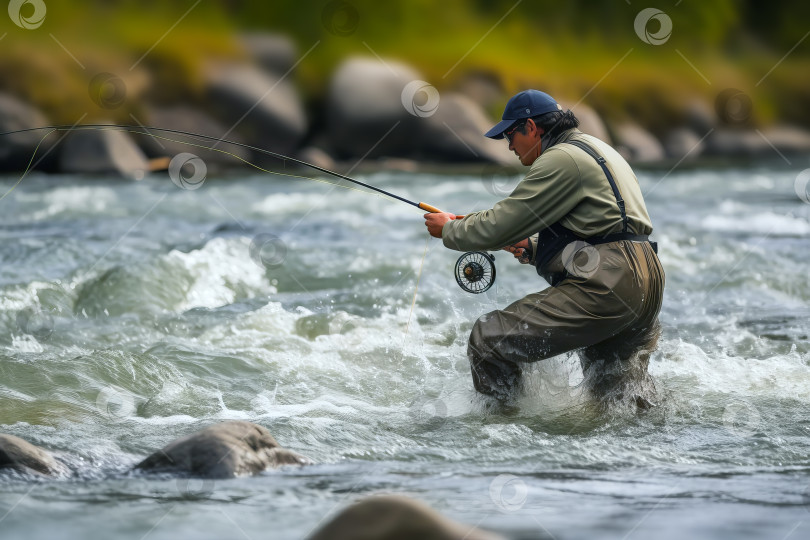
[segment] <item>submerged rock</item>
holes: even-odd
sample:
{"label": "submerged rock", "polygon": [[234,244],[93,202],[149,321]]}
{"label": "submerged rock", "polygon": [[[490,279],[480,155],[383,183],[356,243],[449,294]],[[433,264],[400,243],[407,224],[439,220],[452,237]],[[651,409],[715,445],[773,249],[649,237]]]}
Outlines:
{"label": "submerged rock", "polygon": [[46,451],[22,439],[12,435],[0,434],[0,469],[8,468],[21,472],[32,472],[50,476],[56,475],[64,472],[64,467],[60,464]]}
{"label": "submerged rock", "polygon": [[178,439],[151,455],[135,466],[136,469],[152,472],[175,472],[203,478],[228,478],[255,474],[271,468],[275,468],[285,465],[304,465],[310,463],[308,459],[292,451],[282,448],[264,427],[245,421],[228,421],[211,426],[185,437]]}
{"label": "submerged rock", "polygon": [[308,540],[409,540],[413,539],[426,540],[503,540],[503,537],[452,521],[420,502],[412,499],[400,496],[379,496],[365,499],[346,509],[312,536]]}

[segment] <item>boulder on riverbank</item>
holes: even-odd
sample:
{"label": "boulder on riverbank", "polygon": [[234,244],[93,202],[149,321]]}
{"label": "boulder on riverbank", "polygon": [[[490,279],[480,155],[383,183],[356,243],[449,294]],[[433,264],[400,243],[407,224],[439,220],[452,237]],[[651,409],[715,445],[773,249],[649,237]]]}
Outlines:
{"label": "boulder on riverbank", "polygon": [[71,173],[110,174],[132,179],[141,179],[149,172],[150,166],[145,155],[126,132],[114,129],[103,130],[91,129],[80,129],[66,134],[60,143],[59,154],[59,172]]}
{"label": "boulder on riverbank", "polygon": [[275,468],[285,465],[304,465],[309,463],[308,459],[292,451],[282,448],[264,427],[245,421],[228,421],[211,426],[185,437],[178,439],[148,457],[135,466],[136,469],[151,472],[165,472],[178,473],[203,478],[229,478],[256,474],[268,469]]}
{"label": "boulder on riverbank", "polygon": [[313,535],[309,540],[409,540],[413,539],[426,540],[504,540],[501,536],[450,520],[419,501],[400,496],[378,496],[365,499],[347,508]]}
{"label": "boulder on riverbank", "polygon": [[[26,168],[38,144],[42,141],[37,154],[39,158],[45,157],[57,138],[54,134],[42,139],[48,133],[47,129],[22,133],[3,136],[0,142],[0,171],[20,171]],[[48,119],[34,107],[7,94],[0,94],[0,133],[4,133],[18,130],[49,125]]]}
{"label": "boulder on riverbank", "polygon": [[[298,92],[289,78],[267,72],[249,64],[223,64],[210,67],[206,75],[205,90],[207,107],[215,118],[227,128],[220,136],[231,139],[233,132],[241,136],[245,142],[253,146],[270,149],[276,152],[289,155],[297,149],[307,131],[308,121]],[[252,156],[261,162],[265,159],[262,154]]]}
{"label": "boulder on riverbank", "polygon": [[55,460],[50,453],[16,436],[0,434],[0,469],[10,469],[25,473],[31,473],[49,476],[59,475],[65,472],[65,467]]}
{"label": "boulder on riverbank", "polygon": [[[251,156],[250,150],[237,146],[219,142],[215,140],[203,140],[179,134],[155,131],[147,135],[137,135],[135,139],[142,150],[151,158],[163,156],[171,158],[178,154],[185,152],[193,153],[203,159],[209,171],[247,166],[243,160],[250,160]],[[218,139],[226,133],[228,128],[202,111],[189,106],[179,105],[180,106],[147,108],[145,118],[147,125],[156,127],[184,131],[212,137]],[[214,151],[175,141],[186,141],[206,147],[216,147]],[[233,133],[225,138],[238,142],[244,142],[237,134]]]}

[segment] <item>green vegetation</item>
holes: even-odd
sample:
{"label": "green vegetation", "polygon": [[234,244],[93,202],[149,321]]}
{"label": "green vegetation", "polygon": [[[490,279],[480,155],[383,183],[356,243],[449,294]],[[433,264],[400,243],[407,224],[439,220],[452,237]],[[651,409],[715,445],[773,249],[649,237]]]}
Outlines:
{"label": "green vegetation", "polygon": [[[79,109],[89,111],[88,119],[109,118],[124,121],[142,98],[160,101],[194,100],[200,97],[201,74],[207,64],[221,58],[237,58],[243,54],[236,38],[240,32],[267,30],[292,36],[302,54],[319,42],[299,66],[297,78],[308,101],[315,101],[326,92],[330,75],[336,65],[350,54],[377,55],[410,63],[441,90],[453,87],[466,72],[475,71],[492,74],[500,80],[507,95],[525,87],[538,87],[574,104],[587,94],[586,101],[608,117],[632,116],[654,129],[678,119],[683,105],[695,96],[711,103],[721,90],[736,86],[755,101],[755,123],[766,124],[779,120],[810,125],[810,38],[799,43],[809,30],[810,4],[724,0],[640,3],[617,0],[549,2],[541,1],[485,0],[405,1],[349,0],[351,7],[336,11],[328,24],[350,35],[330,34],[323,20],[325,0],[314,2],[253,2],[245,0],[207,0],[198,4],[175,26],[176,21],[194,5],[194,1],[125,0],[95,1],[73,4],[51,1],[45,23],[37,30],[23,30],[8,22],[1,29],[8,34],[0,44],[0,88],[35,102],[55,121],[75,122]],[[126,80],[130,110],[105,111],[89,100],[88,81],[98,72],[111,72]],[[657,47],[643,42],[636,34],[632,23],[642,7],[659,7],[673,20],[672,38]],[[761,79],[794,47],[790,55],[760,83]],[[58,39],[78,61],[73,60],[52,38]],[[499,115],[501,103],[493,105],[492,115]]]}

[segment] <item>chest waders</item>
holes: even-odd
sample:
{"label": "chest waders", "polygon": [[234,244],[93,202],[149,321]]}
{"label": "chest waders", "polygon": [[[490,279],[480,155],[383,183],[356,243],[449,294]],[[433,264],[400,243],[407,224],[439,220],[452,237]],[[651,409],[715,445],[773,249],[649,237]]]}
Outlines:
{"label": "chest waders", "polygon": [[580,141],[568,141],[567,143],[583,150],[597,162],[603,171],[610,185],[621,214],[622,226],[622,232],[603,236],[581,237],[558,222],[538,232],[537,252],[535,260],[535,264],[538,274],[549,282],[552,286],[556,286],[569,275],[567,271],[553,273],[543,270],[553,257],[571,243],[578,241],[594,245],[602,244],[624,240],[639,242],[649,242],[657,255],[657,243],[649,241],[648,235],[639,235],[630,231],[628,225],[629,221],[626,211],[625,204],[614,178],[606,164],[606,160],[586,144]]}

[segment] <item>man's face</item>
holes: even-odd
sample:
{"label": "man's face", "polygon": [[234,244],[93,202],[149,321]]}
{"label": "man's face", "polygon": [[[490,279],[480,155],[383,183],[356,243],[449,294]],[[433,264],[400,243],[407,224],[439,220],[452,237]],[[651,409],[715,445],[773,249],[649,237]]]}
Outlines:
{"label": "man's face", "polygon": [[513,151],[524,166],[530,166],[540,154],[542,150],[541,145],[542,128],[538,128],[532,119],[527,119],[525,125],[522,130],[524,133],[519,129],[513,131],[507,130],[509,143],[509,149]]}

